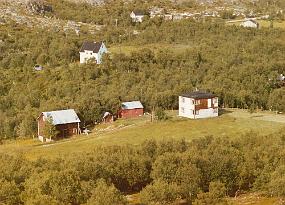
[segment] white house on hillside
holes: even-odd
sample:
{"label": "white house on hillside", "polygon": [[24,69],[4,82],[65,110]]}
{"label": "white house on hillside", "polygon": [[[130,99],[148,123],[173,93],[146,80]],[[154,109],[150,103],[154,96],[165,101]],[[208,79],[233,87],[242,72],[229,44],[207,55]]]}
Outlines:
{"label": "white house on hillside", "polygon": [[132,11],[130,15],[130,16],[132,20],[132,22],[137,22],[141,23],[142,22],[144,17],[145,17],[146,14],[142,11]]}
{"label": "white house on hillside", "polygon": [[218,98],[215,94],[199,91],[183,94],[179,96],[179,116],[184,117],[195,119],[204,118],[217,117],[218,115]]}
{"label": "white house on hillside", "polygon": [[96,60],[97,64],[100,64],[102,61],[102,56],[103,54],[108,52],[106,47],[104,43],[102,42],[84,42],[80,50],[80,64],[89,62],[87,61],[91,59],[92,59]]}
{"label": "white house on hillside", "polygon": [[243,22],[239,25],[246,28],[259,28],[259,23],[253,20],[247,20]]}

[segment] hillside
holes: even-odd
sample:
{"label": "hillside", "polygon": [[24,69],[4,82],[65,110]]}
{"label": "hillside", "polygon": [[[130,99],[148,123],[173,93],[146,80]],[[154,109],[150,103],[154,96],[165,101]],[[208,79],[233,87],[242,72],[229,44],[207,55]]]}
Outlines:
{"label": "hillside", "polygon": [[[148,204],[153,201],[160,202],[165,200],[169,204],[184,202],[204,203],[206,201],[210,204],[218,203],[240,205],[252,204],[257,205],[270,205],[282,203],[282,189],[275,189],[275,186],[283,186],[278,176],[283,174],[282,159],[283,155],[284,139],[281,129],[284,129],[285,116],[266,112],[262,112],[251,114],[244,110],[228,110],[218,118],[201,120],[190,120],[177,118],[175,110],[167,113],[172,117],[168,121],[149,123],[149,116],[145,116],[131,120],[119,120],[114,123],[96,126],[92,134],[85,136],[79,136],[49,144],[43,144],[29,140],[21,140],[6,142],[0,146],[0,165],[1,176],[6,177],[0,182],[6,186],[1,187],[4,193],[13,187],[16,192],[1,197],[9,202],[26,203],[31,200],[36,202],[45,200],[47,204],[51,203],[69,203],[82,204],[87,202],[91,204],[95,201],[105,202],[109,205],[114,204]],[[56,194],[58,189],[65,189],[66,195]],[[24,183],[24,189],[20,190],[15,183]],[[258,189],[259,193],[249,194],[243,193]],[[269,197],[268,193],[274,193],[275,198]],[[110,198],[104,199],[107,190]],[[24,198],[19,198],[19,193],[23,194]],[[190,189],[195,196],[188,194]],[[203,194],[197,190],[204,190]],[[30,191],[37,189],[36,193]],[[40,193],[45,193],[44,198]]]}
{"label": "hillside", "polygon": [[[0,205],[26,204],[31,205],[128,205],[249,205],[282,205],[285,199],[285,137],[284,133],[285,119],[285,17],[283,0],[262,0],[256,1],[238,0],[230,1],[178,0],[172,1],[142,0],[81,0],[0,0]],[[126,101],[140,101],[144,108],[145,115],[131,119],[118,119],[113,123],[101,124],[105,112],[116,115]],[[177,97],[195,90],[208,95],[209,99],[188,100],[195,110],[179,105],[186,99]],[[200,110],[209,109],[215,118],[193,120],[177,116],[177,108],[195,115],[204,116]],[[141,24],[130,17],[131,10],[144,15]],[[65,124],[56,124],[53,116],[56,112]],[[51,139],[51,143],[43,143],[38,140],[38,135]],[[92,132],[87,135],[75,135],[87,127]],[[239,25],[247,20],[256,27],[243,27]],[[83,56],[93,55],[98,59],[89,61]],[[140,113],[144,112],[140,103]],[[152,122],[150,113],[154,114]]]}
{"label": "hillside", "polygon": [[7,153],[11,154],[19,152],[34,160],[40,157],[53,157],[68,155],[72,153],[83,152],[87,150],[91,150],[101,145],[139,145],[147,140],[153,139],[158,141],[170,139],[177,140],[185,139],[188,142],[200,138],[208,136],[234,138],[251,132],[259,134],[266,135],[277,132],[285,127],[285,115],[280,115],[272,114],[265,112],[251,114],[246,111],[238,110],[228,110],[218,118],[201,120],[189,120],[177,117],[177,111],[173,111],[167,112],[171,119],[164,122],[160,122],[150,123],[150,116],[146,116],[131,120],[119,120],[114,123],[108,124],[103,124],[95,127],[90,135],[84,135],[45,145],[35,140],[20,140],[16,142],[10,141],[1,146],[0,153]]}

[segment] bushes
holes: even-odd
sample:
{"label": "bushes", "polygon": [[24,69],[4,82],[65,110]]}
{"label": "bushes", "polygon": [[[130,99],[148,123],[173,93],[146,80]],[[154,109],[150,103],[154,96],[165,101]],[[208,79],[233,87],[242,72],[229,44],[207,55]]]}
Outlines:
{"label": "bushes", "polygon": [[112,146],[108,147],[98,147],[95,151],[91,152],[87,156],[71,158],[69,163],[76,169],[80,176],[81,180],[88,181],[96,181],[101,178],[105,179],[108,182],[112,183],[118,189],[122,192],[133,192],[141,190],[144,186],[150,182],[150,173],[151,165],[150,158],[138,153],[136,149],[126,146],[118,147],[120,146]]}
{"label": "bushes", "polygon": [[33,163],[20,156],[9,156],[0,154],[0,202],[5,201],[6,204],[85,204],[125,204],[125,199],[122,194],[140,193],[141,199],[144,204],[172,204],[182,200],[199,205],[204,204],[227,204],[225,197],[234,196],[239,192],[256,191],[271,196],[284,197],[284,152],[285,144],[282,140],[282,133],[268,136],[259,136],[253,132],[232,140],[224,138],[205,138],[197,139],[189,144],[184,141],[177,141],[173,140],[157,142],[151,139],[139,146],[134,147],[126,146],[116,146],[98,147],[93,151],[89,151],[80,155],[68,156],[52,160],[46,159],[39,159]]}
{"label": "bushes", "polygon": [[93,192],[90,198],[87,203],[87,205],[111,205],[109,204],[123,205],[128,204],[125,202],[127,202],[123,195],[113,186],[115,185],[107,185],[105,181],[103,180],[99,180],[96,185],[96,187]]}
{"label": "bushes", "polygon": [[153,165],[153,169],[151,175],[154,181],[159,180],[166,182],[170,184],[175,184],[179,188],[181,196],[182,197],[191,201],[192,199],[197,193],[199,189],[199,180],[200,182],[199,170],[191,162],[187,160],[187,155],[183,154],[169,153],[165,153],[157,158]]}
{"label": "bushes", "polygon": [[20,204],[21,200],[20,199],[20,193],[21,193],[19,188],[15,183],[14,181],[8,181],[4,179],[0,179],[0,204],[14,205],[19,204]]}
{"label": "bushes", "polygon": [[279,88],[281,89],[277,89],[272,92],[269,97],[268,104],[269,108],[275,111],[285,111],[285,88]]}
{"label": "bushes", "polygon": [[173,183],[168,183],[160,180],[156,180],[153,184],[146,186],[140,194],[140,196],[142,204],[147,205],[154,205],[159,204],[164,205],[168,205],[172,204],[182,198],[182,196],[180,188],[177,184]]}
{"label": "bushes", "polygon": [[211,182],[209,186],[209,192],[204,193],[200,193],[197,195],[197,199],[194,201],[193,205],[206,205],[210,204],[221,205],[229,205],[229,202],[224,198],[226,195],[226,189],[223,183],[217,182]]}
{"label": "bushes", "polygon": [[268,184],[268,194],[272,196],[272,195],[274,196],[281,197],[285,197],[285,165],[279,165],[281,166],[277,167],[275,171],[270,174],[270,180]]}

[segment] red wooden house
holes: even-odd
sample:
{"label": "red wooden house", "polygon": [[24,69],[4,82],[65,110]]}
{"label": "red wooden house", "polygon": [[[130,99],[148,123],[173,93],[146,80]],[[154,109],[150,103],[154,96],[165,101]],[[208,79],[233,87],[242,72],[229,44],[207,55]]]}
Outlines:
{"label": "red wooden house", "polygon": [[118,113],[118,117],[121,118],[133,118],[141,116],[144,114],[144,108],[141,102],[139,101],[134,101],[130,102],[123,102],[121,108]]}
{"label": "red wooden house", "polygon": [[81,131],[79,126],[80,120],[79,118],[73,109],[68,109],[70,110],[63,110],[46,112],[42,112],[38,118],[38,137],[40,141],[45,142],[52,141],[52,139],[51,139],[46,136],[44,136],[44,128],[47,121],[50,121],[56,128],[58,132],[56,139],[65,138],[74,135],[80,134]]}

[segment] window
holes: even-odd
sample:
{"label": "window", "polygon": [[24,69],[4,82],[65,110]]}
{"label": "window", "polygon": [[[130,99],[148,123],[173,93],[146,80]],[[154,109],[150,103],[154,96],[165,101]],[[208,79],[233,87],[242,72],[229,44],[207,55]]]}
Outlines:
{"label": "window", "polygon": [[195,110],[195,115],[199,115],[199,110]]}
{"label": "window", "polygon": [[216,98],[211,99],[213,100],[213,104],[214,104],[218,103],[218,99]]}
{"label": "window", "polygon": [[186,98],[182,97],[182,103],[185,103],[185,99]]}
{"label": "window", "polygon": [[200,100],[195,100],[195,105],[200,105]]}
{"label": "window", "polygon": [[192,100],[192,104],[194,105],[195,104],[195,100]]}
{"label": "window", "polygon": [[181,112],[184,113],[185,111],[184,107],[181,107]]}
{"label": "window", "polygon": [[73,128],[73,134],[77,134],[77,128]]}

